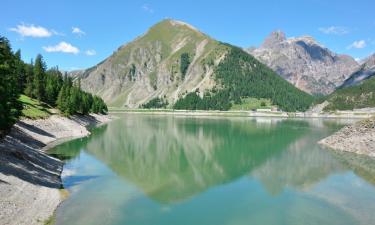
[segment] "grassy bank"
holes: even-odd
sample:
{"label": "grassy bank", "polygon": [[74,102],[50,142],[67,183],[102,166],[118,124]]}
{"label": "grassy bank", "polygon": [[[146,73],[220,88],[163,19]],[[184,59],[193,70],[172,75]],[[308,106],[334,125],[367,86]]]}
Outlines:
{"label": "grassy bank", "polygon": [[22,112],[22,116],[31,119],[42,119],[47,118],[51,115],[53,114],[52,108],[48,105],[47,104],[31,98],[25,95],[21,95],[19,99],[23,106]]}

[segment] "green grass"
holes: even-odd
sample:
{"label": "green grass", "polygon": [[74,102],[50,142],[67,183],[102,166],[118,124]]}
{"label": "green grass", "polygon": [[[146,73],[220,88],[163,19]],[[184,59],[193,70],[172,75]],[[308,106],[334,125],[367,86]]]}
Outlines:
{"label": "green grass", "polygon": [[44,221],[44,225],[51,225],[55,224],[56,220],[55,214],[53,214],[53,215],[48,218],[48,219]]}
{"label": "green grass", "polygon": [[19,99],[21,102],[23,106],[22,115],[24,117],[32,119],[38,119],[50,117],[49,116],[53,113],[49,110],[51,110],[51,107],[46,104],[41,102],[37,100],[24,95],[21,95]]}
{"label": "green grass", "polygon": [[233,104],[233,105],[230,110],[245,110],[262,109],[268,109],[273,107],[272,104],[271,100],[267,99],[260,98],[260,99],[248,97],[249,98],[243,98],[241,104]]}

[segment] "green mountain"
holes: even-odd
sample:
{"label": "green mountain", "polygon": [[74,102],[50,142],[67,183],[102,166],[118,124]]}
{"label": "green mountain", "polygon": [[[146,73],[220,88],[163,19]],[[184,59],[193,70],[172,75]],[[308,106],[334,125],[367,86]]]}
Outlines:
{"label": "green mountain", "polygon": [[109,57],[97,65],[77,74],[81,79],[82,88],[103,98],[109,106],[136,108],[145,105],[150,107],[155,106],[163,106],[190,109],[215,109],[228,110],[233,103],[240,104],[243,98],[250,97],[269,99],[274,104],[287,111],[306,110],[312,101],[312,97],[304,92],[299,90],[287,82],[266,66],[239,48],[216,41],[190,25],[183,22],[172,20],[164,20],[149,29],[147,33],[131,42],[122,46]]}
{"label": "green mountain", "polygon": [[322,99],[327,101],[328,105],[324,109],[325,111],[342,110],[348,110],[364,108],[371,107],[375,107],[375,77],[371,78],[363,81],[357,85],[338,89],[330,95]]}

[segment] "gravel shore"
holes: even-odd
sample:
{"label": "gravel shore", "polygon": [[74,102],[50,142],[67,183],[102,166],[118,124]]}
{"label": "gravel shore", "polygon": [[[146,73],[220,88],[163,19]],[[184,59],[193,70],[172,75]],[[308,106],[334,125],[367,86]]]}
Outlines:
{"label": "gravel shore", "polygon": [[54,211],[63,199],[61,192],[62,184],[60,176],[64,163],[43,153],[55,143],[64,140],[86,136],[90,134],[87,127],[109,122],[110,118],[107,116],[93,114],[89,116],[75,116],[68,118],[54,115],[46,119],[33,120],[25,119],[21,120],[14,125],[10,133],[0,141],[0,224],[3,225],[24,225],[44,224],[49,217],[53,215]]}
{"label": "gravel shore", "polygon": [[347,126],[330,136],[318,142],[320,144],[335,150],[349,152],[375,157],[375,118],[371,118],[359,122],[352,125]]}

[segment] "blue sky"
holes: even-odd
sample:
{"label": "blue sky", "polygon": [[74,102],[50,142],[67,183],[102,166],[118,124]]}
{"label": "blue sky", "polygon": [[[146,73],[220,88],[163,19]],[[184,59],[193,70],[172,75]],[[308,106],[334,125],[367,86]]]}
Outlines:
{"label": "blue sky", "polygon": [[375,52],[375,0],[358,0],[354,1],[338,0],[276,0],[248,1],[244,0],[220,1],[216,0],[184,1],[169,0],[159,1],[143,1],[137,0],[129,1],[93,0],[89,1],[71,0],[32,0],[2,0],[0,19],[0,35],[6,36],[11,42],[13,49],[21,49],[24,60],[29,61],[39,53],[43,55],[49,67],[57,65],[62,69],[69,70],[93,66],[110,55],[116,49],[123,44],[130,41],[146,32],[148,28],[162,19],[171,18],[184,21],[193,25],[203,32],[218,40],[242,47],[258,46],[269,33],[274,30],[283,30],[288,37],[310,35],[327,47],[336,52],[350,55],[356,58],[363,58]]}

